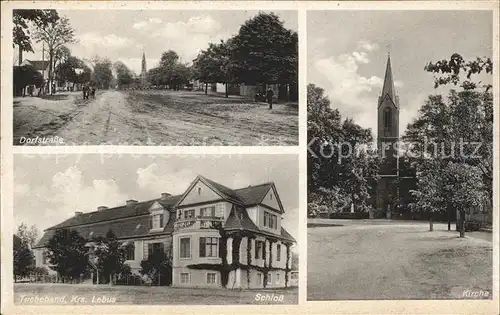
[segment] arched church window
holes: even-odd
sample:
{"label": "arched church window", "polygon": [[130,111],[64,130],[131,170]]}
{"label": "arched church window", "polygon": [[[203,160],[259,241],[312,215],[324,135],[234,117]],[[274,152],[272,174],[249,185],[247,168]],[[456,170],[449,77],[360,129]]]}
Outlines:
{"label": "arched church window", "polygon": [[392,127],[392,112],[391,108],[388,107],[384,109],[383,118],[384,127],[387,129],[391,129]]}

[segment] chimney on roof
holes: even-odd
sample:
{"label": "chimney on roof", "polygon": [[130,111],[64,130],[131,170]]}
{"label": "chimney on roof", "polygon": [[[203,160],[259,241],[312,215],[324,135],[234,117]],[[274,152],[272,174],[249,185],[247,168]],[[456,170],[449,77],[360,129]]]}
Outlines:
{"label": "chimney on roof", "polygon": [[127,200],[126,203],[127,206],[133,205],[139,203],[137,202],[139,201],[135,200],[130,199],[132,200]]}
{"label": "chimney on roof", "polygon": [[161,199],[166,199],[172,196],[170,193],[161,193]]}
{"label": "chimney on roof", "polygon": [[102,211],[108,209],[108,207],[106,206],[100,206],[96,209],[99,211]]}
{"label": "chimney on roof", "polygon": [[78,216],[82,215],[83,213],[84,212],[76,211],[75,213],[75,217]]}

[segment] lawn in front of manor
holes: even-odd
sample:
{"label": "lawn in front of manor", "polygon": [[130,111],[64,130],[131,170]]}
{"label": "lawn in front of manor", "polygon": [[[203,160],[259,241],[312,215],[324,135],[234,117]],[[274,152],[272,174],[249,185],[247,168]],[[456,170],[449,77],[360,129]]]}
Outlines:
{"label": "lawn in front of manor", "polygon": [[[19,305],[62,305],[103,305],[120,304],[179,305],[224,305],[255,304],[259,305],[268,304],[298,304],[298,288],[273,289],[234,290],[218,288],[178,288],[151,286],[123,286],[119,285],[111,286],[107,285],[75,284],[29,283],[16,283],[14,287],[14,304]],[[270,296],[267,300],[257,300],[258,294],[265,297]],[[44,302],[35,302],[34,297],[43,298]],[[51,298],[57,298],[56,302],[50,302]],[[284,295],[281,301],[279,299],[280,295]]]}
{"label": "lawn in front of manor", "polygon": [[429,232],[428,222],[376,220],[311,220],[308,225],[308,253],[307,300],[405,299],[471,299],[470,292],[484,293],[474,298],[492,299],[493,265],[492,234],[481,232],[466,233],[466,238],[459,238],[458,231],[447,231],[447,224],[435,223],[433,232]]}

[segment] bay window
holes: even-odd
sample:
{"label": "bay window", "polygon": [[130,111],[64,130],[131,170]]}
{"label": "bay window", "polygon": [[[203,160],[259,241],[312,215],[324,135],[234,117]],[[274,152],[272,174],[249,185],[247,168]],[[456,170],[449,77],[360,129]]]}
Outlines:
{"label": "bay window", "polygon": [[216,237],[200,237],[199,242],[199,257],[218,257],[218,238]]}
{"label": "bay window", "polygon": [[186,238],[180,238],[179,242],[180,244],[179,258],[191,258],[191,242],[190,244],[191,239],[188,237],[184,237]]}
{"label": "bay window", "polygon": [[265,242],[256,240],[255,243],[255,259],[263,259],[264,254],[264,243]]}

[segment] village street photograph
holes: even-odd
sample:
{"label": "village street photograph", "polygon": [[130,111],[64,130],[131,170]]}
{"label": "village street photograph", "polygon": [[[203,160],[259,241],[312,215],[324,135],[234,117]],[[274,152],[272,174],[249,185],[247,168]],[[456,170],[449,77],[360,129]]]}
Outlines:
{"label": "village street photograph", "polygon": [[13,145],[138,145],[161,146],[298,146],[298,24],[297,11],[208,10],[38,10],[14,9],[13,14]]}
{"label": "village street photograph", "polygon": [[434,300],[493,299],[494,285],[493,274],[493,175],[497,173],[493,151],[493,11],[438,11],[386,10],[364,11],[307,11],[307,117],[308,216],[307,241],[307,300]]}
{"label": "village street photograph", "polygon": [[281,155],[110,155],[88,154],[81,156],[55,155],[14,155],[14,218],[13,255],[14,303],[18,305],[48,304],[55,305],[139,304],[216,305],[249,304],[298,304],[298,271],[299,189],[298,155]]}

